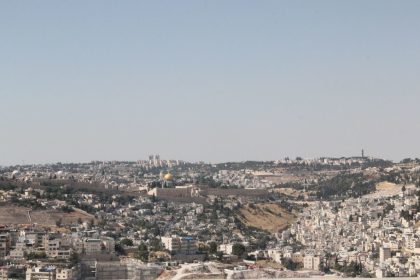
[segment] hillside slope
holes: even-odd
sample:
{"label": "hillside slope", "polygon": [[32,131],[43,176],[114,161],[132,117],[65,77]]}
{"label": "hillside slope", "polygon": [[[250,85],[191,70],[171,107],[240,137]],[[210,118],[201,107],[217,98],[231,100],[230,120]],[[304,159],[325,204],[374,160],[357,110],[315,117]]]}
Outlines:
{"label": "hillside slope", "polygon": [[295,217],[292,213],[288,212],[282,208],[278,205],[273,203],[261,203],[257,204],[249,204],[241,208],[238,213],[238,217],[244,224],[265,230],[274,233],[285,229],[294,221]]}

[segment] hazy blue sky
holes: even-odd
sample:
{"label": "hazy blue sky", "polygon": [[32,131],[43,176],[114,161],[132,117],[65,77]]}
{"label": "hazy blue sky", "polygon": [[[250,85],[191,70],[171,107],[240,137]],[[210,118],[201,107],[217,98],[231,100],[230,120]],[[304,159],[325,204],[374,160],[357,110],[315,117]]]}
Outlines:
{"label": "hazy blue sky", "polygon": [[358,155],[363,146],[368,155],[398,160],[405,157],[420,157],[420,1],[372,1],[279,1],[98,1],[0,1],[0,165],[20,163],[73,162],[96,160],[129,160],[144,159],[150,153],[158,153],[164,158],[213,161],[266,160],[300,156],[305,157]]}

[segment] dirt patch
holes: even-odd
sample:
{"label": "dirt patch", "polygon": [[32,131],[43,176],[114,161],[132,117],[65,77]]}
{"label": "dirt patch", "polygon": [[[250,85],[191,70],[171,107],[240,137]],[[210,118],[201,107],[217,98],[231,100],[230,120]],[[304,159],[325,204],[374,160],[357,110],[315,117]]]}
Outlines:
{"label": "dirt patch", "polygon": [[280,193],[296,198],[301,195],[303,196],[306,194],[303,191],[294,189],[292,188],[276,188],[278,189],[274,189],[274,191]]}
{"label": "dirt patch", "polygon": [[29,219],[27,214],[27,210],[29,210],[29,209],[21,207],[6,206],[2,206],[1,208],[0,206],[0,224],[29,224]]}
{"label": "dirt patch", "polygon": [[12,206],[0,206],[0,224],[30,224],[31,221],[40,225],[54,226],[61,218],[62,224],[73,224],[78,223],[79,219],[83,222],[90,222],[95,216],[88,214],[81,211],[75,211],[68,213],[63,212],[58,210],[41,210],[31,211],[28,213],[28,208]]}
{"label": "dirt patch", "polygon": [[388,197],[392,197],[401,193],[402,189],[402,187],[403,186],[385,181],[381,182],[376,185],[376,191],[373,193],[363,196],[366,198],[372,199],[379,198]]}
{"label": "dirt patch", "polygon": [[259,204],[249,204],[241,208],[238,214],[238,218],[247,225],[262,229],[274,233],[285,229],[295,220],[295,216],[291,213],[285,210],[278,205],[273,203],[261,203]]}
{"label": "dirt patch", "polygon": [[387,182],[386,181],[384,182],[378,183],[376,186],[376,190],[380,191],[383,190],[396,190],[394,189],[400,190],[401,186],[398,185],[393,183]]}
{"label": "dirt patch", "polygon": [[264,268],[281,269],[284,267],[280,264],[272,261],[266,260],[260,260],[255,263],[260,267]]}
{"label": "dirt patch", "polygon": [[293,174],[287,173],[282,173],[281,175],[265,176],[258,176],[261,178],[271,182],[275,184],[283,184],[297,181],[302,178]]}

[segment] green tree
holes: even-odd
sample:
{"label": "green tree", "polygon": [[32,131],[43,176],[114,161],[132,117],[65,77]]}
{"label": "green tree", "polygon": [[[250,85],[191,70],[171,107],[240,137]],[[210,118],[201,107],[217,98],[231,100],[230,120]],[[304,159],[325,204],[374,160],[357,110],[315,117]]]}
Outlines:
{"label": "green tree", "polygon": [[299,268],[299,264],[294,262],[289,258],[283,258],[282,261],[283,266],[287,269],[293,271],[298,269]]}
{"label": "green tree", "polygon": [[149,257],[149,253],[147,245],[142,242],[139,246],[138,249],[138,257],[141,261],[146,262],[147,262]]}
{"label": "green tree", "polygon": [[211,254],[215,254],[217,251],[217,243],[215,242],[210,242],[209,245],[209,253]]}
{"label": "green tree", "polygon": [[116,243],[115,246],[115,251],[120,255],[126,255],[126,253],[124,249],[120,243]]}
{"label": "green tree", "polygon": [[326,265],[324,260],[322,260],[319,265],[319,271],[326,273],[329,273],[330,272],[330,268]]}
{"label": "green tree", "polygon": [[160,240],[161,239],[156,238],[152,238],[150,241],[150,251],[161,251],[163,248],[162,244]]}
{"label": "green tree", "polygon": [[121,240],[120,243],[121,245],[126,246],[133,246],[133,242],[132,240],[128,238],[125,238]]}
{"label": "green tree", "polygon": [[232,252],[233,254],[238,256],[239,257],[243,256],[244,252],[245,254],[246,249],[244,245],[239,243],[235,243],[232,248]]}
{"label": "green tree", "polygon": [[32,252],[28,254],[27,257],[28,260],[42,259],[46,259],[47,257],[46,253],[44,252],[38,253]]}

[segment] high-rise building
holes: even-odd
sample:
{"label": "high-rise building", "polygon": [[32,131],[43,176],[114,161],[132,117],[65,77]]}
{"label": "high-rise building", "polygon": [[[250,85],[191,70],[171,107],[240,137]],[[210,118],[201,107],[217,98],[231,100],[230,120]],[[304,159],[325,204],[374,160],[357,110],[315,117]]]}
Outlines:
{"label": "high-rise building", "polygon": [[161,237],[161,240],[167,250],[168,250],[172,253],[176,254],[180,254],[189,255],[196,254],[197,248],[196,240],[195,240],[191,237],[178,237],[174,236],[172,237]]}

